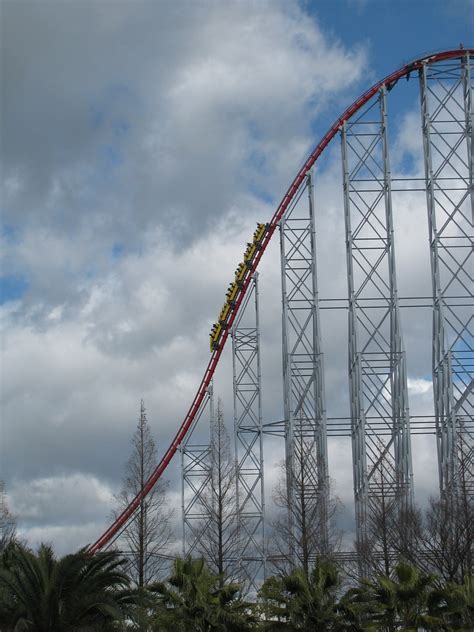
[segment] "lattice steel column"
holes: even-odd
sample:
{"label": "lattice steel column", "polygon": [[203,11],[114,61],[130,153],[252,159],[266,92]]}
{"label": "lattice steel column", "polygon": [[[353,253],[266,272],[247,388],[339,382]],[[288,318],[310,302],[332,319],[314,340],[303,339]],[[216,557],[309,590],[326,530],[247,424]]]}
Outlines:
{"label": "lattice steel column", "polygon": [[472,64],[467,54],[463,59],[431,65],[427,62],[420,73],[420,87],[431,264],[433,295],[433,353],[432,360],[440,490],[450,496],[456,490],[461,478],[472,499],[474,495],[473,456],[474,444],[474,325],[473,235],[474,213],[473,185]]}
{"label": "lattice steel column", "polygon": [[209,437],[206,442],[192,443],[196,439],[195,434],[198,421],[208,409],[211,423],[215,417],[213,387],[211,382],[207,395],[202,404],[191,429],[180,448],[181,455],[182,509],[182,545],[183,555],[192,555],[202,550],[201,540],[211,519],[208,503],[208,492],[211,475]]}
{"label": "lattice steel column", "polygon": [[367,543],[369,524],[374,521],[379,502],[390,503],[390,510],[397,510],[411,502],[413,489],[405,354],[402,345],[395,265],[391,194],[391,180],[387,133],[386,88],[382,87],[378,99],[373,100],[360,112],[343,126],[342,137],[343,180],[349,303],[349,375],[351,406],[354,485],[358,544]]}
{"label": "lattice steel column", "polygon": [[251,285],[232,330],[233,374],[235,453],[236,459],[237,504],[239,535],[241,546],[240,566],[243,573],[243,580],[250,591],[256,593],[265,577],[266,565],[265,534],[265,507],[263,457],[262,408],[261,391],[260,344],[258,275],[256,272]]}
{"label": "lattice steel column", "polygon": [[289,504],[289,545],[292,562],[306,565],[308,553],[312,559],[316,555],[328,552],[328,470],[323,358],[322,352],[318,300],[313,193],[312,177],[310,173],[295,200],[285,213],[280,225],[281,264],[283,315],[283,375],[288,498]]}

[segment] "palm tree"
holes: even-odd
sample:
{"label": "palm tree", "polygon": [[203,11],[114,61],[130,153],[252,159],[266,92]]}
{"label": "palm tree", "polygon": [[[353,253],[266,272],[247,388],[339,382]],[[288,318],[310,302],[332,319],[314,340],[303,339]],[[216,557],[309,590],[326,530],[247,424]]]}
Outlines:
{"label": "palm tree", "polygon": [[376,618],[382,608],[374,602],[371,595],[365,586],[359,586],[350,588],[340,599],[338,605],[338,624],[335,629],[339,632],[347,631],[348,632],[366,632],[370,630],[373,619]]}
{"label": "palm tree", "polygon": [[368,592],[367,598],[372,604],[371,624],[366,629],[371,632],[380,632],[428,630],[440,630],[441,619],[429,613],[429,604],[435,580],[434,576],[425,574],[415,567],[401,561],[395,568],[393,579],[384,575],[378,575],[374,581],[365,580],[363,584]]}
{"label": "palm tree", "polygon": [[221,576],[211,573],[204,560],[188,558],[177,558],[174,563],[173,573],[166,582],[159,582],[150,587],[150,591],[157,595],[156,620],[157,630],[171,629],[175,632],[243,632],[251,629],[256,620],[251,611],[251,605],[241,599],[239,584],[223,584]]}
{"label": "palm tree", "polygon": [[261,605],[261,609],[266,621],[263,625],[263,629],[269,632],[277,632],[281,630],[305,630],[312,631],[317,630],[321,632],[339,629],[338,624],[339,619],[337,593],[340,586],[339,574],[335,565],[328,561],[319,561],[309,575],[302,569],[295,570],[291,574],[279,577],[270,577],[263,585],[259,595]]}
{"label": "palm tree", "polygon": [[1,631],[16,630],[43,632],[68,630],[73,631],[104,629],[107,624],[124,620],[125,616],[132,613],[136,598],[135,592],[129,589],[129,578],[120,570],[123,562],[115,552],[106,552],[91,556],[83,550],[57,560],[50,546],[42,544],[36,552],[18,544],[13,544],[4,551],[0,561],[0,627]]}
{"label": "palm tree", "polygon": [[439,589],[432,592],[429,597],[428,604],[429,610],[432,615],[441,619],[444,625],[443,629],[455,630],[466,632],[474,629],[474,575],[467,575],[462,585],[454,583],[448,583]]}
{"label": "palm tree", "polygon": [[271,576],[266,579],[261,588],[258,595],[260,613],[263,620],[262,627],[265,631],[277,632],[288,629],[290,615],[287,603],[288,601],[283,582],[283,576]]}

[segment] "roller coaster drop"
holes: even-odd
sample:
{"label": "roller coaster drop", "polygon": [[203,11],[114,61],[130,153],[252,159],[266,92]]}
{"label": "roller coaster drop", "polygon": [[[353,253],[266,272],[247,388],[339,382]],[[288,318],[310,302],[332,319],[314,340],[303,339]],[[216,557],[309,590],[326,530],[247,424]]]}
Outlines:
{"label": "roller coaster drop", "polygon": [[[208,478],[206,446],[193,446],[191,440],[195,426],[212,395],[212,379],[228,337],[232,336],[238,513],[244,529],[241,564],[249,582],[254,585],[265,569],[263,454],[263,433],[281,433],[285,438],[289,501],[299,491],[295,481],[304,476],[316,495],[321,553],[327,548],[328,483],[327,436],[332,431],[327,423],[316,267],[312,167],[337,133],[341,133],[349,324],[349,377],[354,489],[358,541],[364,542],[368,521],[384,478],[385,492],[401,507],[411,505],[413,492],[406,363],[400,325],[392,210],[393,179],[391,175],[387,134],[387,96],[400,78],[419,74],[425,176],[423,186],[427,202],[432,290],[433,337],[432,368],[440,493],[449,494],[458,485],[460,461],[471,498],[474,494],[474,438],[473,225],[474,221],[472,63],[473,49],[442,51],[414,61],[372,86],[339,117],[305,161],[268,224],[259,224],[226,295],[225,303],[211,332],[211,357],[193,402],[169,448],[140,493],[90,548],[92,554],[111,544],[132,518],[137,508],[162,475],[177,450],[181,449],[183,480],[183,531],[191,552],[199,540],[199,500]],[[257,267],[277,227],[280,231],[283,312],[283,374],[285,419],[277,429],[262,425]],[[298,541],[298,525],[290,524],[293,535],[288,545]],[[252,325],[244,327],[245,314],[253,313]]]}

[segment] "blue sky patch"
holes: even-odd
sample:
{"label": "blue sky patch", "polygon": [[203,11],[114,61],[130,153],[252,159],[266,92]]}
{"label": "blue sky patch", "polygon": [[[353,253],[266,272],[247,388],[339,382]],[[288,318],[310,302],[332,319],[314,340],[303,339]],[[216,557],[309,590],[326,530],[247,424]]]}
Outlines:
{"label": "blue sky patch", "polygon": [[117,243],[114,243],[112,248],[111,253],[113,259],[121,259],[124,255],[125,251],[125,247],[123,243],[119,242],[115,242]]}
{"label": "blue sky patch", "polygon": [[8,302],[20,299],[24,294],[28,288],[29,284],[25,278],[20,276],[2,276],[0,279],[0,306]]}
{"label": "blue sky patch", "polygon": [[7,243],[12,244],[16,243],[18,240],[18,230],[14,227],[9,224],[2,223],[0,228],[2,237]]}
{"label": "blue sky patch", "polygon": [[104,162],[106,168],[114,168],[120,166],[124,161],[123,155],[118,146],[111,144],[106,144],[101,149],[101,156]]}

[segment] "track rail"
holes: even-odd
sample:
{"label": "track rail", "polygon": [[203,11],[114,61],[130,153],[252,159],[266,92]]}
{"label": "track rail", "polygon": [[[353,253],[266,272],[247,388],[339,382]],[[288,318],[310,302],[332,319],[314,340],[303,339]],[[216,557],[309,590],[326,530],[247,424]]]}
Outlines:
{"label": "track rail", "polygon": [[306,176],[321,154],[343,125],[347,121],[376,94],[382,86],[392,88],[399,79],[419,70],[424,64],[440,62],[463,57],[467,55],[474,55],[474,49],[456,49],[435,53],[416,60],[395,71],[373,85],[348,107],[334,123],[313,150],[295,177],[276,210],[251,268],[247,274],[233,310],[219,342],[219,348],[213,352],[193,401],[173,440],[141,492],[137,494],[128,506],[88,550],[93,554],[99,551],[111,541],[126,524],[140,504],[163,474],[189,430],[204,399],[222,353],[232,325],[236,318],[249,286],[251,279],[283,215],[297,193]]}

